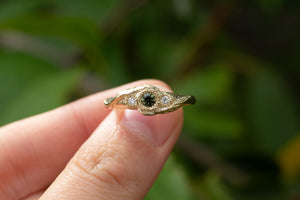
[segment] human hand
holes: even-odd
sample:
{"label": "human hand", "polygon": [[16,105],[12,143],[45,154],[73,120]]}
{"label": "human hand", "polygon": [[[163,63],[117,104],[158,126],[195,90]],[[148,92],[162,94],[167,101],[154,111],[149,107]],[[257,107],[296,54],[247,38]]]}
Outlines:
{"label": "human hand", "polygon": [[93,199],[110,200],[143,199],[158,175],[174,145],[181,131],[183,120],[183,113],[181,109],[171,113],[149,117],[141,115],[138,111],[128,110],[112,110],[106,109],[103,103],[104,99],[115,95],[118,91],[132,87],[146,84],[155,85],[159,87],[168,88],[167,84],[154,80],[142,80],[96,94],[69,104],[48,112],[13,123],[0,128],[0,200],[23,199],[30,200],[39,199],[43,200],[58,199],[82,199],[86,200]]}

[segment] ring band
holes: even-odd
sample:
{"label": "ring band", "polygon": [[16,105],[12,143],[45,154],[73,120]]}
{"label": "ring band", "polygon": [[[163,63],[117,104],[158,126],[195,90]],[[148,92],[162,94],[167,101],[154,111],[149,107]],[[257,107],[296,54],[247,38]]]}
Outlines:
{"label": "ring band", "polygon": [[174,111],[184,105],[195,104],[196,101],[194,97],[189,95],[183,95],[171,93],[172,92],[161,91],[156,87],[152,85],[143,85],[145,86],[140,86],[121,91],[114,97],[110,97],[104,100],[105,107],[111,108],[118,107],[128,109],[134,109],[138,110],[141,114],[145,115],[150,116],[158,114],[162,114]]}

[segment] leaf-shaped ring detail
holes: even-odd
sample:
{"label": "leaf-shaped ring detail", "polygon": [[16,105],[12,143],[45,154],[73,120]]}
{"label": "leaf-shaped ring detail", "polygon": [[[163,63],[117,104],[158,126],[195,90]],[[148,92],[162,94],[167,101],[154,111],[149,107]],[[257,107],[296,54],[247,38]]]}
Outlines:
{"label": "leaf-shaped ring detail", "polygon": [[104,104],[109,108],[120,107],[127,109],[137,109],[141,114],[145,115],[150,116],[158,114],[162,114],[174,111],[184,105],[195,104],[196,101],[194,97],[189,95],[183,95],[171,93],[172,92],[161,91],[156,87],[152,85],[143,85],[145,86],[140,86],[121,91],[114,97],[110,97],[104,100]]}

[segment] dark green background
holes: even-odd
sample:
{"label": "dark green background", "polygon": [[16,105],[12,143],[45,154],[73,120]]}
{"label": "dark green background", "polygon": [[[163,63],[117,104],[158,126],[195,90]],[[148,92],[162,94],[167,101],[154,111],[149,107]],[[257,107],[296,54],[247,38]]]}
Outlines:
{"label": "dark green background", "polygon": [[193,94],[197,99],[197,105],[185,107],[185,123],[182,135],[162,173],[146,198],[147,200],[184,199],[222,200],[239,199],[251,200],[300,199],[300,130],[299,126],[300,84],[300,47],[299,43],[300,29],[299,1],[269,0],[237,1],[178,0],[7,0],[0,2],[0,125],[55,108],[80,97],[132,81],[145,78],[161,79],[169,84],[176,93]]}

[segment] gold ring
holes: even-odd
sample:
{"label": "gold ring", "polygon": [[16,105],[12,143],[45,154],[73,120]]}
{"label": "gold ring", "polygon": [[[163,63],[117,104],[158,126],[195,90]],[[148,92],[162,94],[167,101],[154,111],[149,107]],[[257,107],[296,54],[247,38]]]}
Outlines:
{"label": "gold ring", "polygon": [[140,86],[124,90],[120,92],[114,97],[110,97],[104,100],[104,104],[109,108],[119,107],[127,109],[134,109],[138,110],[141,114],[145,115],[150,116],[158,114],[162,114],[174,111],[184,105],[195,104],[196,101],[194,97],[189,95],[183,95],[171,93],[172,92],[161,91],[156,87],[152,85],[143,85],[145,86]]}

